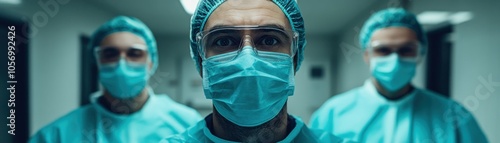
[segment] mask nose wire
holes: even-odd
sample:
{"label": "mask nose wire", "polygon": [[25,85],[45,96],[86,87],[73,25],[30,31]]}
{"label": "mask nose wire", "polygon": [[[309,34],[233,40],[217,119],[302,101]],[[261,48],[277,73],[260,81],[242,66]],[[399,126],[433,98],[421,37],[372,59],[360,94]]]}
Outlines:
{"label": "mask nose wire", "polygon": [[245,34],[242,38],[242,42],[240,48],[241,46],[241,52],[249,53],[250,52],[254,52],[252,53],[257,54],[257,50],[253,43],[252,38],[249,34]]}

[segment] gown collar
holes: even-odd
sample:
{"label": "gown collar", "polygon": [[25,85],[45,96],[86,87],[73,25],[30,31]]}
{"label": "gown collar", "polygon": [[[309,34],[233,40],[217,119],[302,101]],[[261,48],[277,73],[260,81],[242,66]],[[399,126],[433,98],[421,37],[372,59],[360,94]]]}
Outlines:
{"label": "gown collar", "polygon": [[[130,114],[118,114],[111,112],[98,102],[99,98],[103,96],[103,92],[102,90],[92,93],[90,97],[91,104],[96,108],[97,112],[102,114],[104,117],[108,117],[112,119],[117,119],[121,120],[130,119],[143,119],[148,115],[155,115],[147,112],[151,112],[154,107],[155,101],[156,96],[154,96],[155,94],[151,88],[147,86],[148,94],[148,98],[146,102],[143,106],[142,108],[135,112]],[[122,103],[117,103],[117,107],[118,105]]]}
{"label": "gown collar", "polygon": [[378,92],[374,84],[372,79],[369,79],[365,81],[363,88],[366,92],[366,94],[364,98],[367,98],[374,103],[380,105],[396,106],[400,106],[408,104],[413,101],[417,92],[417,89],[415,88],[410,92],[406,95],[400,99],[396,100],[389,100],[387,99],[382,95]]}
{"label": "gown collar", "polygon": [[[289,133],[286,138],[279,142],[288,142],[294,140],[299,134],[303,127],[305,127],[303,121],[302,123],[301,119],[296,117],[292,115],[288,115],[288,128],[293,128]],[[205,116],[204,122],[202,122],[204,125],[203,132],[205,136],[209,138],[209,140],[210,140],[217,143],[221,142],[226,143],[237,143],[237,142],[225,140],[214,135],[212,133],[209,128],[213,126],[209,125],[212,123],[212,118],[213,114],[211,114],[206,117]]]}

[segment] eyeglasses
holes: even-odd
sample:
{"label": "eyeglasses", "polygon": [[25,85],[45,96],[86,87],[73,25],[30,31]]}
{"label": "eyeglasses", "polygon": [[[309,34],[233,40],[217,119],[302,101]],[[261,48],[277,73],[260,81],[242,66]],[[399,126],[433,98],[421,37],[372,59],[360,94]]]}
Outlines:
{"label": "eyeglasses", "polygon": [[232,52],[239,51],[245,46],[252,46],[257,52],[261,51],[282,53],[294,56],[297,50],[297,46],[298,32],[286,31],[282,29],[274,27],[262,26],[238,26],[236,27],[227,27],[219,28],[212,30],[198,33],[196,38],[199,45],[199,49],[200,56],[204,59],[223,54]]}
{"label": "eyeglasses", "polygon": [[138,63],[146,62],[148,58],[148,55],[147,46],[140,44],[135,44],[126,49],[121,49],[117,47],[113,46],[101,47],[96,47],[94,53],[96,57],[100,63],[111,63],[118,62],[122,56],[122,53],[126,54],[125,55],[125,59],[132,62],[140,62]]}
{"label": "eyeglasses", "polygon": [[421,49],[422,48],[419,42],[414,41],[410,42],[398,43],[392,43],[380,41],[375,41],[371,43],[367,49],[372,57],[381,57],[388,56],[394,53],[398,54],[400,57],[405,58],[414,58],[416,59],[422,56]]}

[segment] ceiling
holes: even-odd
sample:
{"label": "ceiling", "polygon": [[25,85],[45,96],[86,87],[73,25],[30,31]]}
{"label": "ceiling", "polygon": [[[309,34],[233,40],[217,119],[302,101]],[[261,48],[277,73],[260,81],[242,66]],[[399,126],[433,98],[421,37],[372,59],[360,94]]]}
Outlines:
{"label": "ceiling", "polygon": [[[92,0],[93,4],[104,9],[109,9],[109,11],[117,14],[133,16],[138,18],[145,22],[156,34],[175,35],[187,35],[189,31],[190,16],[184,10],[179,0],[148,0],[147,2],[134,0],[122,0],[118,3],[117,0]],[[306,2],[306,0],[300,0],[298,2],[305,20],[306,30],[308,34],[334,34],[337,32],[341,32],[346,26],[352,22],[373,5],[378,1],[352,0],[309,0],[310,2]]]}

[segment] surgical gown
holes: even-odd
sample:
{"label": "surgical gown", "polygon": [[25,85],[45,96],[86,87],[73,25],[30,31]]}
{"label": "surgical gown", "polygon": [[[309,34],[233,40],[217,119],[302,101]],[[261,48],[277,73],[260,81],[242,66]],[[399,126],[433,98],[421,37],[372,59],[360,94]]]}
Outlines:
{"label": "surgical gown", "polygon": [[405,142],[433,142],[437,143],[450,142],[480,143],[487,142],[486,137],[478,125],[471,113],[457,103],[438,94],[427,90],[419,89],[414,89],[407,96],[402,99],[394,101],[388,100],[378,93],[371,80],[367,80],[363,86],[333,97],[327,101],[322,107],[315,112],[311,118],[311,127],[326,130],[342,138],[349,139],[359,142],[401,143]]}
{"label": "surgical gown", "polygon": [[[280,141],[280,143],[292,143],[290,142],[299,143],[332,143],[347,142],[329,133],[323,131],[317,130],[312,130],[307,127],[299,118],[289,115],[289,124],[296,124],[288,135],[284,140]],[[234,142],[222,139],[212,134],[210,130],[207,126],[207,123],[212,124],[212,114],[208,116],[203,121],[199,121],[196,125],[190,128],[184,133],[168,137],[161,141],[161,143],[234,143]]]}
{"label": "surgical gown", "polygon": [[149,98],[143,107],[138,111],[128,115],[119,115],[111,112],[106,109],[96,101],[101,94],[100,92],[94,93],[91,99],[92,103],[77,109],[62,117],[42,129],[30,139],[29,143],[109,143],[127,142],[134,143],[157,143],[166,136],[183,132],[190,126],[203,119],[197,111],[175,102],[165,95],[155,95],[149,88]]}

